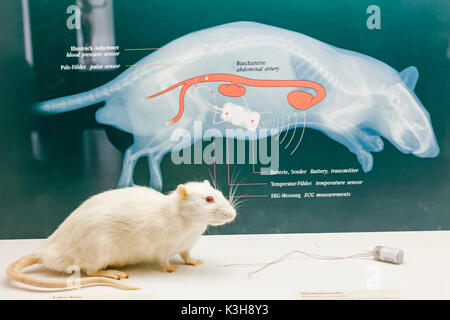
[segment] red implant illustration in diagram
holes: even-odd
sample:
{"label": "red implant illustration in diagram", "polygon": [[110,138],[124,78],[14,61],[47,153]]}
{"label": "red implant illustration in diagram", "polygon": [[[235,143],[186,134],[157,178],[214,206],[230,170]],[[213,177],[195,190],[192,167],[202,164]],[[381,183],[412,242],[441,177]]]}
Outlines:
{"label": "red implant illustration in diagram", "polygon": [[305,110],[313,106],[322,101],[326,94],[325,88],[319,84],[313,81],[303,80],[264,80],[247,78],[231,74],[225,74],[218,73],[194,77],[178,83],[164,90],[149,96],[143,99],[151,99],[164,94],[178,87],[182,86],[179,99],[179,109],[177,115],[167,123],[172,124],[181,119],[184,109],[184,97],[186,92],[190,86],[200,83],[213,82],[227,82],[229,83],[219,85],[218,90],[222,95],[232,97],[240,97],[245,95],[246,91],[246,86],[259,87],[299,87],[312,89],[316,92],[315,96],[307,92],[298,90],[291,91],[287,97],[288,102],[294,109]]}

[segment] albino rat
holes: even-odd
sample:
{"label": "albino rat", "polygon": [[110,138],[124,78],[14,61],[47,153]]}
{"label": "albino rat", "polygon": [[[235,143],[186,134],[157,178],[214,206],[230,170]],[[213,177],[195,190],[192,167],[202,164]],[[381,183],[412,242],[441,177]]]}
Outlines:
{"label": "albino rat", "polygon": [[66,280],[46,280],[22,273],[21,270],[39,262],[49,269],[60,272],[69,272],[75,265],[89,276],[80,279],[79,285],[100,284],[110,285],[123,289],[140,289],[118,282],[122,278],[128,278],[129,273],[105,268],[112,266],[122,266],[156,259],[164,271],[173,272],[177,269],[168,262],[172,255],[180,254],[186,264],[196,266],[202,264],[202,260],[192,260],[189,254],[190,250],[209,225],[216,226],[232,221],[236,215],[232,197],[228,201],[220,191],[213,188],[207,180],[203,182],[191,182],[178,186],[176,190],[166,195],[146,187],[138,186],[107,191],[93,196],[84,202],[66,218],[64,222],[42,244],[35,253],[22,257],[7,268],[7,275],[13,280],[38,287],[51,288],[72,288]]}

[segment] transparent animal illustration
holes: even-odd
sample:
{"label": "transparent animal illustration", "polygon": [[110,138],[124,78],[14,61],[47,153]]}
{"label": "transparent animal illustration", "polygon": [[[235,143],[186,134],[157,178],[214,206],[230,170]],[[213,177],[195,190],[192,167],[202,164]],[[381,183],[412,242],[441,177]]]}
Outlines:
{"label": "transparent animal illustration", "polygon": [[[138,158],[148,156],[150,172],[150,186],[158,190],[162,188],[160,161],[166,153],[188,147],[201,138],[193,132],[193,121],[202,121],[204,128],[216,128],[225,134],[225,129],[234,127],[255,131],[275,128],[282,132],[299,126],[318,130],[345,146],[355,154],[365,173],[373,168],[373,157],[371,153],[383,150],[382,136],[402,152],[424,158],[437,156],[439,151],[428,113],[414,92],[419,73],[414,66],[398,72],[384,63],[368,56],[329,45],[302,34],[271,26],[249,22],[235,22],[191,33],[173,41],[148,55],[110,82],[87,92],[38,103],[35,109],[42,114],[59,113],[84,107],[102,101],[107,103],[95,113],[97,121],[133,134],[134,142],[125,153],[119,186],[133,185],[133,171]],[[192,132],[192,140],[184,145],[170,139],[172,132],[179,128]],[[256,138],[265,138],[263,133]]]}

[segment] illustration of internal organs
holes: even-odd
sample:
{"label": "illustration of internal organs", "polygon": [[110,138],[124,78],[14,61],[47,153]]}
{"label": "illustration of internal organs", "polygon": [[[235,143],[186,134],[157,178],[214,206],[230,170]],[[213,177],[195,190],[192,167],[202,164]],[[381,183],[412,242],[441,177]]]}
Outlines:
{"label": "illustration of internal organs", "polygon": [[151,99],[166,93],[182,85],[179,98],[179,109],[177,115],[167,123],[171,124],[179,120],[183,113],[184,109],[184,98],[186,93],[190,86],[208,82],[229,82],[229,84],[221,84],[217,89],[222,95],[232,97],[242,97],[246,93],[246,89],[243,85],[259,87],[303,87],[315,90],[317,93],[315,97],[310,93],[303,91],[292,91],[287,95],[287,99],[290,105],[295,108],[301,110],[305,110],[313,106],[322,100],[326,94],[325,89],[319,84],[312,81],[302,80],[261,80],[245,78],[240,76],[229,74],[207,74],[209,75],[198,76],[176,84],[162,91],[147,97],[144,99]]}
{"label": "illustration of internal organs", "polygon": [[[416,67],[409,67],[400,72],[380,61],[365,55],[332,46],[297,32],[251,22],[236,22],[194,32],[177,39],[150,53],[110,82],[89,91],[38,103],[35,110],[41,114],[59,113],[77,109],[104,101],[105,105],[96,112],[96,121],[133,134],[134,142],[125,152],[119,186],[132,186],[134,168],[139,157],[148,157],[151,188],[162,189],[161,159],[170,152],[189,147],[203,137],[194,131],[194,123],[201,121],[204,131],[213,128],[226,138],[229,127],[244,128],[259,134],[253,138],[247,135],[232,138],[241,139],[262,139],[271,134],[271,128],[286,133],[305,128],[317,130],[344,146],[355,154],[365,173],[373,168],[373,153],[384,149],[383,137],[401,152],[423,158],[438,156],[439,150],[428,112],[413,91],[419,77]],[[170,138],[178,128],[191,134],[191,139],[181,141]],[[294,150],[305,151],[294,141],[280,137],[279,142]]]}

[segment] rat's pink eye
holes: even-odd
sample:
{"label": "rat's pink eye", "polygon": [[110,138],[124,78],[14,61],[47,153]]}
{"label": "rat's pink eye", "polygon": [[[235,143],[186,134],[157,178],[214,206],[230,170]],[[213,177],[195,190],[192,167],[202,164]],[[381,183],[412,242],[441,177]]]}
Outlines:
{"label": "rat's pink eye", "polygon": [[205,202],[212,203],[214,202],[214,198],[211,196],[207,196],[205,200],[207,201]]}

